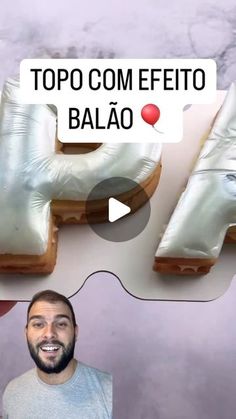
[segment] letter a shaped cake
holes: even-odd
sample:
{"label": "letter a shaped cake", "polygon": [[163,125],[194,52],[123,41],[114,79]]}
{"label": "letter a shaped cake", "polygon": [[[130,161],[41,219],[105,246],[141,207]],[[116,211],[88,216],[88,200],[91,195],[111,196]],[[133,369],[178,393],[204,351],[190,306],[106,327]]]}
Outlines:
{"label": "letter a shaped cake", "polygon": [[210,133],[201,150],[200,154],[185,190],[179,200],[156,252],[154,266],[154,270],[162,273],[185,274],[206,274],[216,262],[219,256],[224,240],[231,242],[236,242],[236,83],[233,83],[220,110],[217,115]]}
{"label": "letter a shaped cake", "polygon": [[[104,190],[96,198],[91,198],[90,208],[93,222],[107,222],[107,202],[111,193],[130,206],[134,212],[145,203],[155,190],[159,180],[161,168],[161,144],[129,143],[90,144],[91,151],[81,155],[81,144],[64,145],[56,139],[56,128],[57,118],[51,107],[44,105],[29,105],[23,103],[18,82],[10,79],[4,85],[1,99],[0,116],[0,272],[9,273],[49,273],[53,271],[56,260],[58,225],[65,223],[88,223],[88,217],[86,203],[90,193],[97,184],[107,179],[127,178],[135,182],[135,186],[125,187],[119,182],[112,183],[112,191]],[[140,188],[146,192],[145,196],[140,193]]]}

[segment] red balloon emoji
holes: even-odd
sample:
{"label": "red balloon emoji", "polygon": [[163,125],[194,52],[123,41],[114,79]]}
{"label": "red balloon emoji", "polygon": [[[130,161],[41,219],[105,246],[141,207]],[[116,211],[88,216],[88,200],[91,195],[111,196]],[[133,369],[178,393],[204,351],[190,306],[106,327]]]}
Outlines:
{"label": "red balloon emoji", "polygon": [[144,121],[149,124],[153,126],[159,119],[160,117],[160,110],[156,105],[152,104],[148,104],[144,106],[141,111],[141,115]]}

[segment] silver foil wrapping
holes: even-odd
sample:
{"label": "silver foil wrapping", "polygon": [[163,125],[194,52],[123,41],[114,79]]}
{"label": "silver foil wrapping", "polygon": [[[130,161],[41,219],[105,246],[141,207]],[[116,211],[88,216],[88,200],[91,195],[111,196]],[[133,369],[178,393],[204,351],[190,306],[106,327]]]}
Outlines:
{"label": "silver foil wrapping", "polygon": [[221,109],[218,114],[209,136],[204,145],[194,169],[190,177],[186,188],[179,201],[157,250],[156,257],[187,258],[217,258],[221,250],[227,229],[232,226],[236,225],[236,83],[232,83]]}
{"label": "silver foil wrapping", "polygon": [[[153,172],[160,161],[161,151],[161,145],[144,143],[140,144],[123,144],[115,143],[103,144],[96,150],[86,154],[76,155],[55,154],[56,122],[56,114],[46,105],[26,105],[22,103],[18,82],[9,79],[4,86],[1,99],[0,116],[0,254],[20,254],[39,255],[45,253],[48,239],[50,212],[50,203],[52,199],[84,201],[94,186],[102,180],[113,177],[125,177],[141,183]],[[116,190],[113,190],[113,194],[123,192],[116,183]]]}

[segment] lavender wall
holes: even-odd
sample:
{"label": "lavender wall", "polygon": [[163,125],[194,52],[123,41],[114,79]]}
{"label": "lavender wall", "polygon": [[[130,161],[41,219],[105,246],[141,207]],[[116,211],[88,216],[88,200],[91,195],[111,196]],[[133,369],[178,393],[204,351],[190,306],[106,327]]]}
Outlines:
{"label": "lavender wall", "polygon": [[[211,303],[176,303],[139,301],[128,295],[114,276],[107,274],[97,274],[92,277],[72,300],[80,325],[80,337],[77,349],[78,358],[95,366],[112,372],[114,377],[114,417],[118,419],[220,419],[235,419],[236,402],[235,398],[236,376],[234,372],[236,335],[234,321],[236,313],[235,301],[236,285],[235,281],[225,296]],[[79,56],[156,57],[214,57],[218,64],[218,82],[220,88],[226,88],[231,80],[236,78],[236,13],[235,0],[227,0],[223,3],[210,0],[181,0],[170,3],[163,0],[130,1],[123,5],[117,0],[102,0],[98,2],[67,1],[47,2],[42,0],[33,4],[28,0],[19,0],[12,2],[1,0],[0,15],[0,83],[17,68],[21,58],[37,56],[58,56],[75,57]],[[28,355],[23,335],[27,303],[20,303],[0,320],[0,388],[1,392],[9,380],[32,366]]]}
{"label": "lavender wall", "polygon": [[[205,303],[146,302],[132,298],[125,292],[116,278],[109,274],[97,274],[90,278],[83,288],[72,300],[80,327],[80,338],[77,344],[76,355],[83,361],[113,373],[114,381],[114,419],[200,419],[234,419],[236,404],[235,399],[236,377],[235,371],[236,351],[236,330],[234,325],[236,313],[235,299],[236,285],[235,280],[225,296],[213,302]],[[1,334],[0,354],[1,364],[1,373],[0,386],[1,390],[9,380],[32,366],[25,343],[23,333],[27,303],[20,303],[0,320]]]}

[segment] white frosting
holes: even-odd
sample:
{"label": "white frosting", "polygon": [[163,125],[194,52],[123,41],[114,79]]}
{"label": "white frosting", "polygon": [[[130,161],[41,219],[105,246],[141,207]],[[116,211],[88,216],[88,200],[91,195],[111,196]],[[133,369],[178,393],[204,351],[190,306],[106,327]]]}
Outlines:
{"label": "white frosting", "polygon": [[[46,105],[28,105],[22,104],[18,82],[9,79],[5,84],[2,95],[2,101],[0,109],[0,247],[0,254],[32,254],[39,255],[46,252],[48,238],[51,199],[84,201],[94,186],[102,180],[112,177],[126,177],[140,183],[150,176],[160,162],[161,150],[161,144],[140,143],[132,144],[103,144],[98,149],[86,154],[76,155],[55,154],[56,114]],[[117,183],[113,195],[124,191]],[[101,194],[98,198],[104,198]]]}
{"label": "white frosting", "polygon": [[217,258],[221,250],[227,229],[231,226],[236,225],[236,82],[231,86],[224,103],[219,113],[209,136],[202,149],[198,160],[190,178],[186,188],[179,201],[157,250],[156,257],[189,258]]}

